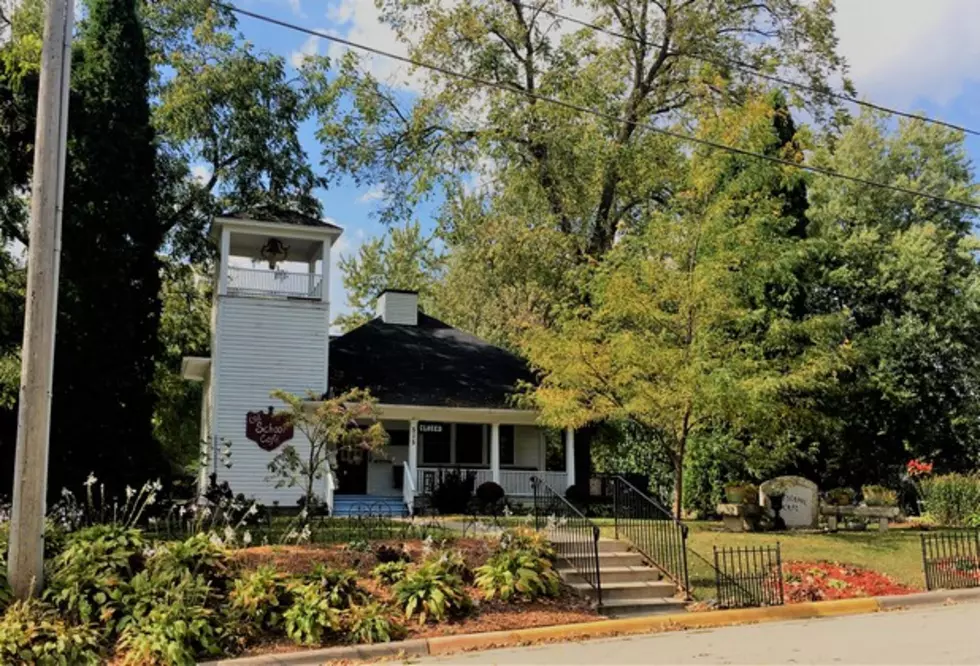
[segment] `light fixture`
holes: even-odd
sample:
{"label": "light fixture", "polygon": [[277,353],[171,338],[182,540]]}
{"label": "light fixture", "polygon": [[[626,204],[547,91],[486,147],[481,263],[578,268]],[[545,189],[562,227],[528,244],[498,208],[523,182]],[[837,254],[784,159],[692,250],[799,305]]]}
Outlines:
{"label": "light fixture", "polygon": [[260,255],[262,259],[268,262],[270,269],[275,270],[278,263],[287,259],[289,248],[283,242],[276,238],[269,238],[260,250]]}

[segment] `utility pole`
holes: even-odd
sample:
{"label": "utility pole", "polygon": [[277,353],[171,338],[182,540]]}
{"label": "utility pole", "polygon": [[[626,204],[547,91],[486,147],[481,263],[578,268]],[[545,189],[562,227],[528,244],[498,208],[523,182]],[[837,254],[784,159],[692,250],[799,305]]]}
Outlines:
{"label": "utility pole", "polygon": [[23,600],[40,590],[43,584],[43,533],[45,512],[58,286],[64,189],[72,30],[74,0],[46,0],[33,173],[31,211],[28,235],[27,289],[11,524],[9,541],[8,578],[15,595]]}

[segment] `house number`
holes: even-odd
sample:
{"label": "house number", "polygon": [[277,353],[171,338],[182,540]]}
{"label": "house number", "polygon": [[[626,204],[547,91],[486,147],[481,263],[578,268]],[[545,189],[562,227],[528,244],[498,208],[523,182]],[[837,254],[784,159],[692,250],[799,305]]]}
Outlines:
{"label": "house number", "polygon": [[423,433],[441,433],[443,430],[443,424],[419,424],[419,431]]}

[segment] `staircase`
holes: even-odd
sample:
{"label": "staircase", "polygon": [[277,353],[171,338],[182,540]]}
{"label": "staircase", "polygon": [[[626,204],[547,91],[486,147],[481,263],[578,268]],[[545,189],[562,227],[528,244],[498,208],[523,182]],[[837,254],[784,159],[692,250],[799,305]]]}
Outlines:
{"label": "staircase", "polygon": [[[672,612],[682,612],[687,602],[674,583],[663,577],[661,571],[647,563],[641,554],[631,549],[626,542],[603,538],[599,540],[599,567],[602,598],[601,613],[610,617],[630,617]],[[596,591],[578,571],[590,569],[592,557],[571,554],[558,539],[555,545],[559,556],[558,571],[565,583],[580,594],[595,601]]]}
{"label": "staircase", "polygon": [[344,495],[336,494],[333,498],[333,509],[332,516],[337,517],[351,517],[363,515],[401,517],[407,516],[407,511],[402,497],[398,496],[363,495]]}

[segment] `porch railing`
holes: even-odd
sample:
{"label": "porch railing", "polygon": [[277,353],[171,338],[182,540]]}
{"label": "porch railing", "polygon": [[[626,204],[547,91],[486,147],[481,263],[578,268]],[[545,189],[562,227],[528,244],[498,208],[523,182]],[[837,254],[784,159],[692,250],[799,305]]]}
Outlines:
{"label": "porch railing", "polygon": [[535,529],[547,531],[550,540],[556,544],[560,554],[595,591],[597,603],[602,607],[602,590],[600,572],[599,547],[600,530],[592,521],[587,518],[563,496],[538,476],[531,476],[534,505]]}
{"label": "porch railing", "polygon": [[671,512],[620,476],[612,478],[613,512],[616,538],[625,537],[639,551],[687,594],[690,590],[688,573],[687,542],[688,528],[673,517]]}
{"label": "porch railing", "polygon": [[228,267],[227,289],[229,294],[236,295],[267,297],[320,299],[322,294],[322,279],[320,275],[309,273],[297,273],[278,270],[270,270],[235,267]]}
{"label": "porch railing", "polygon": [[[563,492],[567,488],[566,480],[567,476],[565,472],[552,472],[528,470],[501,469],[499,482],[508,497],[533,497],[532,477],[536,476],[540,478],[550,486],[559,489]],[[441,475],[457,471],[463,474],[474,474],[474,490],[487,481],[493,481],[493,471],[487,468],[445,467],[419,467],[416,476],[415,490],[424,494],[429,493],[437,486]]]}

